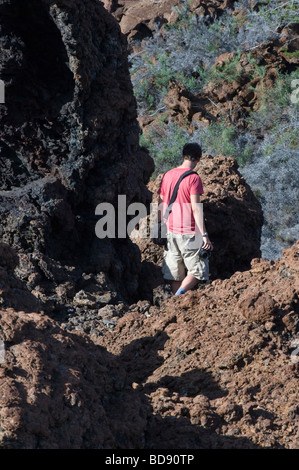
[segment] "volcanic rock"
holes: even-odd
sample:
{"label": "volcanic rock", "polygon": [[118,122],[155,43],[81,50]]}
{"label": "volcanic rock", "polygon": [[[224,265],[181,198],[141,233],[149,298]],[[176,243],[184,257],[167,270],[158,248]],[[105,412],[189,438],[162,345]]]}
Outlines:
{"label": "volcanic rock", "polygon": [[34,310],[38,311],[42,309],[42,304],[24,284],[23,282],[14,275],[14,271],[18,263],[18,257],[15,251],[7,244],[0,242],[0,304],[1,308],[7,308],[9,307],[18,309],[19,308],[29,312]]}
{"label": "volcanic rock", "polygon": [[[210,260],[210,279],[229,277],[235,272],[249,269],[252,259],[260,257],[260,241],[263,218],[261,207],[259,202],[238,170],[238,164],[234,158],[221,156],[213,157],[205,153],[195,169],[201,177],[203,183],[204,193],[201,197],[207,231],[214,245],[214,250]],[[139,223],[140,237],[138,238],[139,231],[132,233],[132,239],[138,246],[141,252],[143,277],[147,282],[140,285],[141,295],[150,298],[152,290],[163,284],[161,269],[163,257],[163,249],[152,242],[150,238],[142,236],[149,224],[149,219],[145,219]],[[160,186],[162,175],[161,173],[154,182],[149,183],[148,187],[153,193],[153,203],[157,203],[158,197],[157,192]]]}
{"label": "volcanic rock", "polygon": [[[139,41],[151,37],[153,32],[165,24],[169,23],[171,24],[176,22],[179,16],[179,11],[181,8],[181,0],[142,0],[118,0],[117,2],[113,0],[105,0],[104,5],[115,17],[119,22],[122,31],[127,37],[129,41]],[[209,16],[212,18],[222,13],[224,9],[233,6],[234,0],[215,1],[207,0],[193,0],[188,3],[188,8],[198,16]]]}
{"label": "volcanic rock", "polygon": [[[140,449],[298,448],[298,354],[299,312],[298,307],[299,241],[275,262],[261,260],[259,248],[262,215],[260,206],[232,158],[205,156],[196,169],[202,178],[205,192],[202,198],[207,227],[215,247],[211,263],[211,282],[183,295],[169,298],[161,292],[161,249],[154,247],[148,239],[137,246],[130,240],[100,240],[95,237],[95,207],[103,201],[117,205],[118,194],[125,194],[128,202],[150,203],[152,193],[155,201],[161,176],[145,187],[154,166],[147,153],[139,147],[136,108],[126,61],[126,42],[116,22],[99,2],[83,0],[2,0],[0,34],[1,55],[0,74],[6,85],[6,103],[0,106],[0,221],[0,448],[11,449]],[[52,312],[63,307],[63,312],[57,319]],[[113,10],[118,5],[108,1]]]}
{"label": "volcanic rock", "polygon": [[[0,339],[2,344],[0,370],[0,446],[7,449],[113,449],[159,449],[280,448],[293,449],[298,447],[298,361],[294,344],[299,331],[298,291],[299,267],[299,241],[292,248],[284,251],[282,258],[274,262],[254,259],[250,270],[236,273],[228,280],[217,279],[207,286],[170,299],[160,308],[137,305],[128,313],[119,318],[116,327],[100,337],[64,330],[45,314],[3,308],[0,313]],[[250,306],[258,303],[259,316]]]}
{"label": "volcanic rock", "polygon": [[12,310],[0,311],[1,338],[5,346],[5,361],[0,366],[0,436],[1,448],[12,449],[72,449],[87,448],[100,449],[144,447],[143,431],[146,427],[147,406],[143,407],[144,398],[135,392],[126,381],[126,371],[120,368],[113,355],[107,352],[103,347],[96,345],[86,337],[64,331],[48,317],[41,314],[18,312]]}
{"label": "volcanic rock", "polygon": [[136,118],[136,106],[127,65],[126,42],[115,19],[106,11],[100,2],[80,1],[29,0],[25,2],[17,0],[3,0],[0,7],[1,19],[0,34],[1,56],[0,74],[5,83],[6,104],[0,105],[0,218],[1,222],[0,237],[6,243],[15,248],[20,259],[18,276],[42,297],[55,299],[64,304],[66,296],[71,300],[81,289],[77,285],[84,275],[92,275],[91,283],[102,289],[96,274],[104,272],[115,291],[121,296],[132,298],[138,284],[139,254],[128,238],[116,243],[110,239],[98,239],[95,235],[96,218],[94,209],[102,202],[112,203],[117,208],[118,194],[125,194],[129,205],[133,200],[149,204],[149,194],[146,184],[153,170],[153,163],[147,152],[138,146],[139,130]]}

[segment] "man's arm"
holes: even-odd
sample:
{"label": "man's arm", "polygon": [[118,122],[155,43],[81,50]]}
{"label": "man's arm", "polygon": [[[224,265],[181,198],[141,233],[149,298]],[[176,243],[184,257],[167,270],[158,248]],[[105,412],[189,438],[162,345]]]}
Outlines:
{"label": "man's arm", "polygon": [[159,194],[158,200],[158,221],[161,221],[162,219],[162,215],[160,210],[159,209],[159,208],[163,207],[161,205],[163,201],[164,197],[163,195]]}
{"label": "man's arm", "polygon": [[196,225],[197,225],[203,237],[203,241],[204,243],[203,248],[207,250],[213,250],[213,246],[207,234],[206,228],[205,225],[203,211],[202,206],[200,203],[200,194],[190,195],[191,199],[191,205]]}

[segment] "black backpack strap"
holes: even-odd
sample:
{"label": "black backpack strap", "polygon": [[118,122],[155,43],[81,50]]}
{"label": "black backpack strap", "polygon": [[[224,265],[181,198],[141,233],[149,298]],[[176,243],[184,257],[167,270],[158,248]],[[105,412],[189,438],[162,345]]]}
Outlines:
{"label": "black backpack strap", "polygon": [[173,192],[167,208],[164,215],[164,217],[165,221],[168,217],[172,209],[172,206],[176,199],[179,187],[180,184],[183,179],[184,178],[192,174],[198,175],[195,171],[191,170],[188,170],[188,171],[182,174],[177,182]]}

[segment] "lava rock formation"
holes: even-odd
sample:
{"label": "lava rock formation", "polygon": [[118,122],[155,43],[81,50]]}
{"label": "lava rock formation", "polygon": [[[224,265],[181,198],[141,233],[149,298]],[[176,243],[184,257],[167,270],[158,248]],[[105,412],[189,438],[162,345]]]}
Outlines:
{"label": "lava rock formation", "polygon": [[138,284],[139,252],[129,240],[101,240],[95,237],[95,208],[101,201],[117,205],[118,194],[126,194],[128,205],[135,200],[149,204],[149,193],[145,185],[153,170],[153,163],[147,152],[138,146],[139,130],[136,119],[136,108],[127,63],[126,42],[116,22],[99,1],[88,1],[14,0],[1,2],[0,9],[1,18],[0,35],[1,54],[0,75],[6,86],[6,103],[0,106],[0,201],[1,239],[16,248],[21,260],[19,274],[32,290],[37,289],[41,297],[63,302],[63,297],[71,298],[81,289],[77,285],[83,274],[88,274],[99,291],[104,284],[92,276],[105,272],[105,282],[111,283],[115,295],[132,298]]}

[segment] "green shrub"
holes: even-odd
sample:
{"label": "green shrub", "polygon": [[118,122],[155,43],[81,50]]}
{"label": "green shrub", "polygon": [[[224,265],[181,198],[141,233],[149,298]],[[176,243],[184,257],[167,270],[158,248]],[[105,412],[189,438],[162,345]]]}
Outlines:
{"label": "green shrub", "polygon": [[182,148],[189,139],[188,133],[172,122],[164,122],[163,117],[158,124],[159,128],[152,127],[148,132],[141,135],[140,138],[140,145],[146,147],[149,151],[155,162],[155,171],[151,178],[154,180],[159,173],[167,171],[181,163],[182,157]]}
{"label": "green shrub", "polygon": [[220,122],[212,123],[207,127],[203,126],[198,126],[198,128],[193,134],[192,139],[201,143],[204,152],[209,153],[213,155],[217,155],[221,154],[225,156],[230,156],[236,159],[241,167],[251,160],[254,153],[255,141],[249,133],[245,131],[241,132],[234,125],[228,125],[226,121],[223,118]]}
{"label": "green shrub", "polygon": [[[262,89],[262,102],[260,108],[255,112],[251,113],[247,120],[249,126],[252,131],[260,131],[265,132],[265,130],[276,133],[280,125],[281,121],[286,119],[288,114],[290,114],[290,108],[299,109],[299,105],[291,102],[292,88],[292,82],[299,79],[299,70],[295,70],[289,74],[283,74],[277,71],[277,78],[272,89]],[[290,127],[287,132],[291,132],[292,127]]]}

